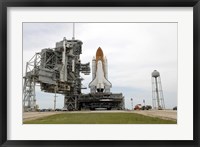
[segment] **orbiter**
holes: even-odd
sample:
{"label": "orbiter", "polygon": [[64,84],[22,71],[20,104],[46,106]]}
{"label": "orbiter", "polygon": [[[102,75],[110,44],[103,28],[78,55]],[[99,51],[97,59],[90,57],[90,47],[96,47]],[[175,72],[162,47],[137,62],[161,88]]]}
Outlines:
{"label": "orbiter", "polygon": [[112,85],[108,80],[108,66],[106,57],[103,54],[103,52],[101,48],[99,47],[97,50],[96,54],[96,58],[94,57],[93,56],[92,65],[92,80],[89,84],[89,88],[91,89],[91,93],[102,92],[106,93],[110,93],[110,89],[112,86]]}

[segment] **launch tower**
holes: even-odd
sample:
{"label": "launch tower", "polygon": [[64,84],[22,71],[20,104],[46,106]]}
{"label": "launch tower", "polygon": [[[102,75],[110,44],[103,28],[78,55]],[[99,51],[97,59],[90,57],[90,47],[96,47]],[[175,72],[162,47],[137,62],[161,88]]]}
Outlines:
{"label": "launch tower", "polygon": [[26,65],[26,72],[24,77],[23,98],[23,107],[24,111],[34,111],[36,108],[36,101],[35,86],[37,82],[40,86],[42,91],[50,93],[58,93],[64,95],[64,108],[67,110],[78,110],[77,102],[81,94],[82,85],[81,83],[82,79],[80,76],[80,71],[86,75],[90,74],[90,67],[89,63],[82,64],[80,60],[80,55],[82,52],[82,41],[73,39],[68,41],[64,36],[64,39],[56,43],[55,48],[46,48],[41,50],[41,52],[36,53]]}

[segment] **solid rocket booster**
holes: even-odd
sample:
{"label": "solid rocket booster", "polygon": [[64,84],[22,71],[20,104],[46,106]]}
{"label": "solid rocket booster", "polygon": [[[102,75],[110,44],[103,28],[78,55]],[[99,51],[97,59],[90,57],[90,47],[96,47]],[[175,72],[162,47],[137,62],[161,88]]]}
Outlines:
{"label": "solid rocket booster", "polygon": [[92,64],[92,79],[94,79],[96,74],[96,61],[95,57],[93,57]]}
{"label": "solid rocket booster", "polygon": [[104,65],[105,69],[104,67],[105,75],[106,79],[108,79],[108,68],[106,55],[104,58],[104,62],[105,66]]}
{"label": "solid rocket booster", "polygon": [[99,92],[110,92],[110,89],[112,85],[108,80],[107,77],[108,79],[108,72],[107,61],[106,57],[103,56],[103,52],[101,48],[99,47],[96,53],[96,60],[95,57],[93,58],[92,63],[92,81],[89,85],[90,89],[91,87],[91,91],[92,93]]}

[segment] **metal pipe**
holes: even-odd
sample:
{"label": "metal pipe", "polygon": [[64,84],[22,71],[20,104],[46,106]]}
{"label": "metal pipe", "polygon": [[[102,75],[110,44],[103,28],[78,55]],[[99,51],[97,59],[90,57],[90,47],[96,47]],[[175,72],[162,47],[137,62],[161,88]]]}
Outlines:
{"label": "metal pipe", "polygon": [[159,97],[158,88],[157,77],[155,77],[156,90],[157,98],[158,108],[159,110],[160,104]]}

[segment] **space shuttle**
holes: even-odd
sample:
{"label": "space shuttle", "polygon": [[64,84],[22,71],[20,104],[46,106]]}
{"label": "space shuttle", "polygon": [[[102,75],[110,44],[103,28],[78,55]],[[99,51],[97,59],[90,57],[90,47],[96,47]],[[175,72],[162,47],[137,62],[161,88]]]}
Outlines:
{"label": "space shuttle", "polygon": [[102,92],[106,93],[110,93],[110,89],[112,86],[112,85],[108,80],[108,67],[107,60],[103,53],[102,49],[99,47],[96,52],[96,57],[97,58],[93,57],[92,64],[92,80],[89,84],[89,86],[91,93],[98,93]]}

